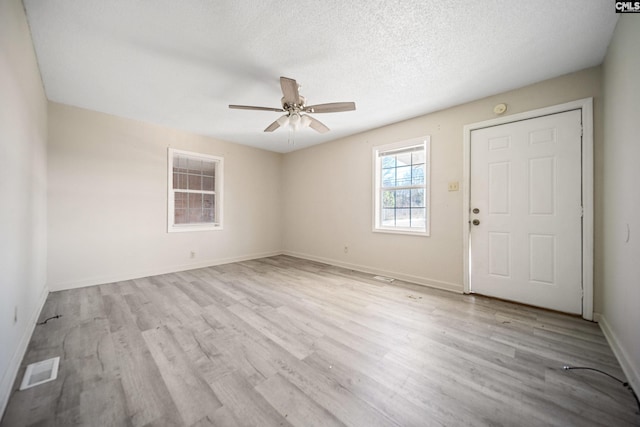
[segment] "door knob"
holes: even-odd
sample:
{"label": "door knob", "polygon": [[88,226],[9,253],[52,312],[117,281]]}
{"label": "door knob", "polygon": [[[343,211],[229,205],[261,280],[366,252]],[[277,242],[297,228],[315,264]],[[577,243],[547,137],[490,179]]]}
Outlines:
{"label": "door knob", "polygon": [[477,226],[478,224],[479,226],[480,222],[478,219],[474,219],[472,222],[472,224]]}

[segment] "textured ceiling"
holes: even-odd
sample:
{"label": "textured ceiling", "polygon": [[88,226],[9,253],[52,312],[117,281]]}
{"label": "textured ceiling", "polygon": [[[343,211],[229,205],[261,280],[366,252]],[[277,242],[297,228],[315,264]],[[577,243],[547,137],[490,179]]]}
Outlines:
{"label": "textured ceiling", "polygon": [[[258,0],[24,0],[47,96],[50,100],[129,118],[156,123],[212,137],[280,152],[306,147],[600,64],[617,21],[612,0],[418,0],[299,0],[294,2]],[[228,103],[280,108],[279,76],[296,78],[309,105],[337,101],[356,101],[357,111],[314,115],[332,129],[323,136],[307,128],[295,133],[295,145],[288,144],[289,132],[282,128],[270,134],[262,132],[280,113],[228,109]]]}

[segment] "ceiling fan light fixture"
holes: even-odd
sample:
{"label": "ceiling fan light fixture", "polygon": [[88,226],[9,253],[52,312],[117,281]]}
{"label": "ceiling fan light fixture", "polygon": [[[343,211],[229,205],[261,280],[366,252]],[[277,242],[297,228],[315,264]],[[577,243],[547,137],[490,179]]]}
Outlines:
{"label": "ceiling fan light fixture", "polygon": [[292,113],[289,117],[289,123],[291,127],[295,130],[298,130],[301,126],[301,118],[299,114],[297,113]]}
{"label": "ceiling fan light fixture", "polygon": [[309,127],[309,126],[311,123],[311,119],[310,117],[306,115],[302,115],[300,123],[301,127]]}

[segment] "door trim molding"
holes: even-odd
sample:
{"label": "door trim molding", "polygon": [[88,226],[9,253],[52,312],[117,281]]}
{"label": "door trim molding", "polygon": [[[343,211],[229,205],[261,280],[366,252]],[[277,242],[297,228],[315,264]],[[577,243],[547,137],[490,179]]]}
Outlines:
{"label": "door trim molding", "polygon": [[574,110],[581,109],[583,131],[582,142],[582,199],[584,212],[582,222],[582,285],[583,289],[582,310],[582,317],[587,320],[593,320],[593,250],[594,216],[594,170],[593,147],[593,98],[585,98],[579,100],[525,112],[465,125],[463,129],[463,275],[464,293],[470,293],[470,203],[471,132],[475,130],[539,117]]}

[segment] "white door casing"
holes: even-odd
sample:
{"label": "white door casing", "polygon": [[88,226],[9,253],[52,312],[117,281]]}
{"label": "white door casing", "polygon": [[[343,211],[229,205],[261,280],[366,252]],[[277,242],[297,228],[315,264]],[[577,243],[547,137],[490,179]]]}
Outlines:
{"label": "white door casing", "polygon": [[[465,126],[465,207],[464,244],[469,250],[465,252],[465,292],[474,292],[566,312],[581,314],[587,319],[592,319],[592,288],[593,202],[591,98],[562,105],[476,124]],[[474,220],[480,221],[478,225],[471,225]]]}

